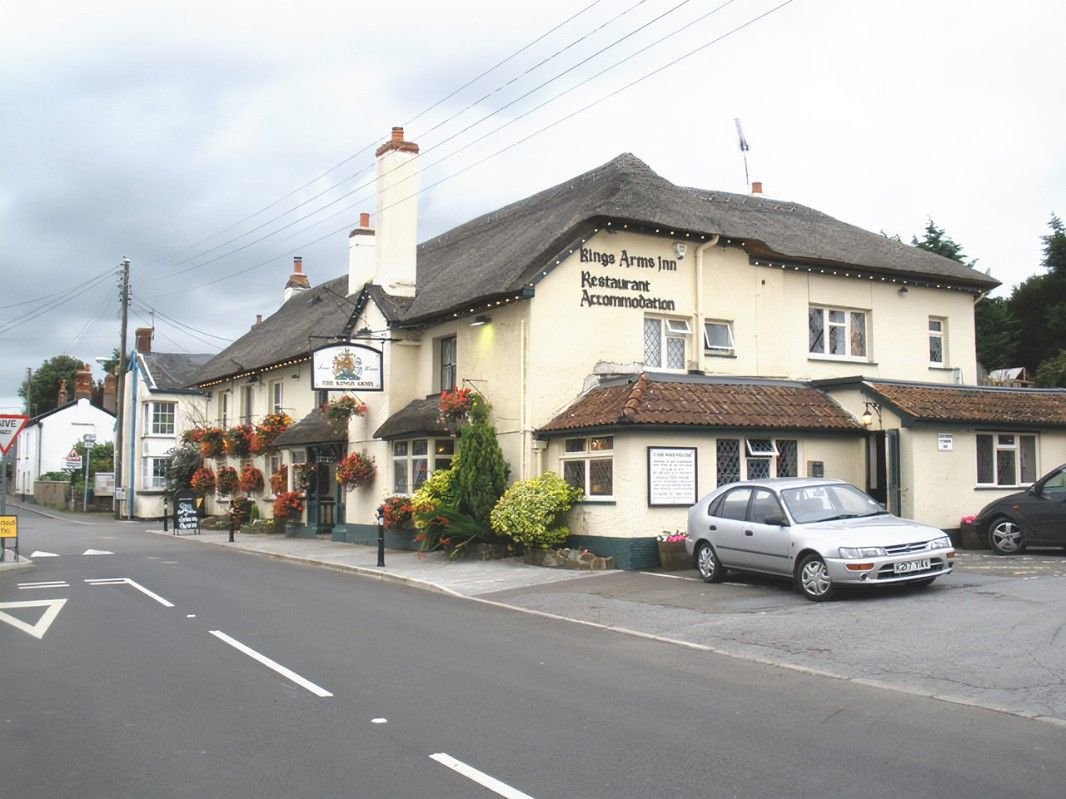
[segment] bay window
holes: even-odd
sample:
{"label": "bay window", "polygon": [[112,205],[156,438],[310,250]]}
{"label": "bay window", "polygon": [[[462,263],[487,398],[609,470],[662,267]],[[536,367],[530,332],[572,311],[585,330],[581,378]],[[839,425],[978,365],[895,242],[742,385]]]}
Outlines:
{"label": "bay window", "polygon": [[455,450],[455,439],[443,438],[423,438],[393,441],[391,447],[393,470],[393,494],[410,494],[419,488],[433,471],[451,468],[452,460]]}

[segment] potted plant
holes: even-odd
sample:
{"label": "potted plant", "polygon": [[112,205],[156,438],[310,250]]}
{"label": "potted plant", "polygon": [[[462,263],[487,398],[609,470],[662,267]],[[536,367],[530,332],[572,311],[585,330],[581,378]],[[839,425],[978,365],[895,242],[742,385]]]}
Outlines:
{"label": "potted plant", "polygon": [[685,547],[686,535],[680,532],[663,531],[656,539],[660,565],[665,570],[680,570],[693,568],[692,556],[688,554]]}
{"label": "potted plant", "polygon": [[225,431],[223,439],[223,447],[225,454],[235,457],[247,457],[251,452],[252,440],[256,429],[250,424],[242,424]]}
{"label": "potted plant", "polygon": [[298,492],[290,491],[279,493],[273,503],[273,516],[276,524],[279,523],[284,529],[290,520],[294,520],[304,511],[304,501],[302,497]]}

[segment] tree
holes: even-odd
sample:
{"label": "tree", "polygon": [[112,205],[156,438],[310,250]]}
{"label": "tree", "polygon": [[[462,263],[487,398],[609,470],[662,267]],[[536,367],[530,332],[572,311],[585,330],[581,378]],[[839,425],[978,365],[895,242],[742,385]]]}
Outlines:
{"label": "tree", "polygon": [[101,366],[105,374],[115,374],[115,371],[121,360],[121,354],[118,348],[114,347],[111,355],[107,360],[102,362]]}
{"label": "tree", "polygon": [[[73,397],[75,372],[84,366],[80,360],[66,355],[59,355],[43,362],[33,375],[29,383],[28,409],[32,417],[55,409],[58,405],[58,394],[61,383],[65,380],[69,396]],[[27,398],[27,387],[24,383],[19,389],[19,397]]]}
{"label": "tree", "polygon": [[459,500],[459,511],[470,516],[488,530],[490,513],[505,490],[507,467],[497,440],[495,428],[488,422],[489,406],[482,398],[476,397],[470,413],[471,422],[460,429],[458,450],[459,464],[456,478]]}
{"label": "tree", "polygon": [[912,237],[912,245],[921,249],[935,253],[959,262],[971,267],[975,266],[976,260],[967,260],[962,250],[962,246],[952,240],[943,229],[938,227],[930,217],[925,230],[923,240]]}
{"label": "tree", "polygon": [[1018,323],[1014,316],[1008,299],[1000,297],[986,297],[978,302],[975,308],[976,348],[978,360],[988,371],[1016,366],[1019,332]]}
{"label": "tree", "polygon": [[1015,288],[1010,298],[1010,308],[1020,327],[1018,360],[1034,374],[1039,371],[1043,362],[1057,357],[1066,339],[1066,231],[1061,220],[1053,214],[1049,223],[1051,233],[1042,237],[1044,244],[1044,256],[1041,266],[1049,271],[1045,274],[1032,276]]}
{"label": "tree", "polygon": [[1035,386],[1066,388],[1066,349],[1061,349],[1056,357],[1045,359],[1039,366],[1034,377]]}

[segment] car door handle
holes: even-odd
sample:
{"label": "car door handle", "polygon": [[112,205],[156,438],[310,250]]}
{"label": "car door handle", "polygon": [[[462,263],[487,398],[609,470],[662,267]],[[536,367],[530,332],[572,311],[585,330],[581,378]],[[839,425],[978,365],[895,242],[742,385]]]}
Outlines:
{"label": "car door handle", "polygon": [[744,532],[745,536],[753,536],[753,534],[754,534],[752,530],[745,530]]}
{"label": "car door handle", "polygon": [[710,525],[708,529],[709,531],[713,531],[717,530],[717,526],[715,525]]}

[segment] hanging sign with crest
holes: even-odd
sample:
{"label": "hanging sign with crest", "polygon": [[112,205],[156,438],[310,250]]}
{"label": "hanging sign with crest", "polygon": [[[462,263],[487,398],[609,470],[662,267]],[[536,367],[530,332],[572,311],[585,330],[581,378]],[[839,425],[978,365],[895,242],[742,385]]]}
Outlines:
{"label": "hanging sign with crest", "polygon": [[314,390],[347,391],[383,391],[383,352],[361,344],[341,344],[322,347],[312,351],[313,370],[312,375],[312,386]]}

